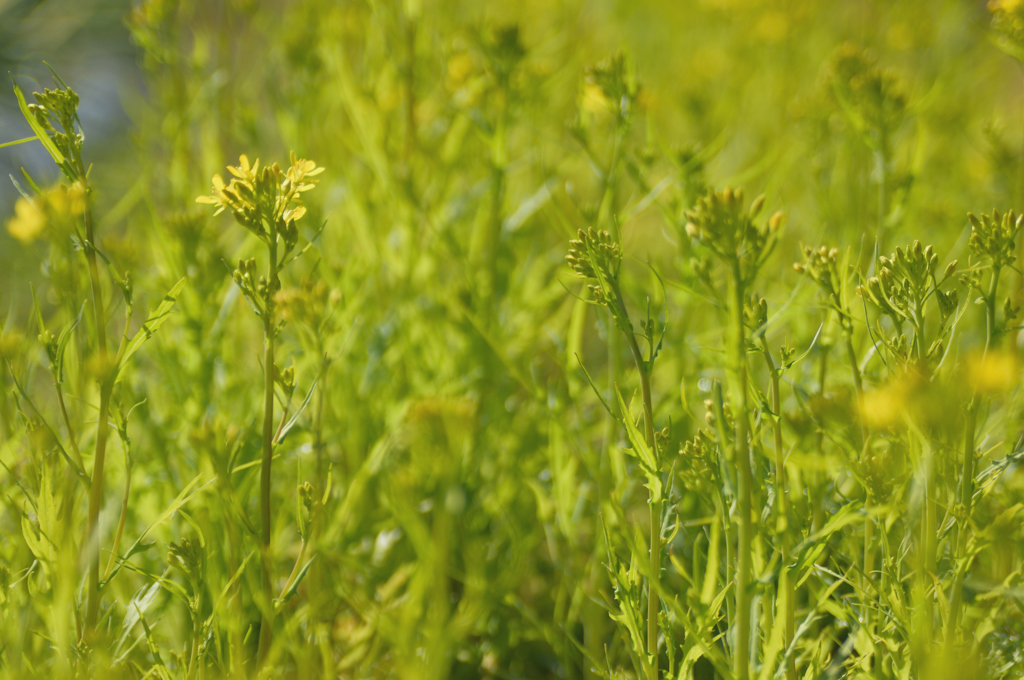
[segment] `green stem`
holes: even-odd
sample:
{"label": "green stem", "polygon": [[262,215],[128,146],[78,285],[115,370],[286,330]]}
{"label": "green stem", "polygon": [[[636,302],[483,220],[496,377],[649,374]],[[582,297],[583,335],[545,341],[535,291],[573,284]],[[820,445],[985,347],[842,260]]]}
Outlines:
{"label": "green stem", "polygon": [[966,552],[973,494],[974,460],[974,444],[977,412],[979,404],[976,396],[967,407],[963,448],[964,461],[962,470],[960,503],[963,508],[963,517],[959,519],[956,535],[954,567],[955,575],[949,606],[949,613],[947,618],[946,637],[947,644],[954,643],[957,634],[961,612],[963,585],[966,569],[961,569],[960,561],[964,558]]}
{"label": "green stem", "polygon": [[195,610],[192,614],[193,624],[193,630],[191,643],[190,656],[187,668],[187,676],[186,680],[194,680],[200,663],[198,655],[198,651],[200,646],[201,629],[200,612],[202,604],[201,594],[196,594]]}
{"label": "green stem", "polygon": [[[962,604],[962,596],[966,567],[961,569],[960,562],[966,555],[968,532],[972,508],[974,484],[974,466],[977,413],[980,406],[979,398],[975,393],[968,404],[966,416],[963,447],[963,462],[959,503],[962,507],[962,517],[958,521],[955,542],[955,577],[949,604],[949,613],[947,618],[946,639],[947,643],[954,643],[958,630]],[[1000,268],[994,267],[988,292],[985,298],[986,322],[986,337],[983,356],[987,355],[995,336],[996,314],[995,304],[999,280]]]}
{"label": "green stem", "polygon": [[260,502],[263,606],[257,657],[260,666],[265,662],[272,640],[273,595],[271,574],[272,560],[270,545],[272,525],[270,504],[271,496],[271,468],[273,452],[274,426],[274,352],[275,348],[274,297],[278,278],[277,233],[272,230],[268,247],[270,263],[264,312],[263,316],[265,341],[264,366],[264,402],[263,435],[260,487]]}
{"label": "green stem", "polygon": [[131,476],[131,466],[126,464],[125,477],[125,486],[119,520],[114,542],[110,557],[104,573],[104,580],[109,579],[115,563],[123,533],[126,520],[129,499]]}
{"label": "green stem", "polygon": [[57,394],[61,414],[75,457],[76,462],[81,470],[84,470],[84,462],[80,452],[75,434],[70,422],[69,416],[66,407],[62,386],[58,379],[58,375],[54,375],[54,384]]}
{"label": "green stem", "polygon": [[734,460],[737,470],[737,491],[738,535],[736,589],[736,645],[733,661],[736,680],[749,680],[750,644],[750,598],[749,587],[751,579],[752,537],[751,507],[752,479],[748,446],[746,342],[743,327],[743,283],[739,259],[734,257],[732,264],[730,312],[730,323],[732,336],[730,340],[732,371],[734,382],[731,389],[734,406],[735,433],[734,442]]}
{"label": "green stem", "polygon": [[[649,502],[650,510],[650,542],[649,565],[650,569],[648,603],[647,652],[651,659],[651,664],[648,668],[648,680],[658,680],[659,674],[658,642],[659,630],[659,603],[661,552],[661,526],[662,500],[654,498],[652,490]],[[632,355],[640,377],[642,399],[643,403],[646,441],[657,461],[658,455],[655,440],[652,398],[650,384],[650,368],[644,358],[635,335],[632,331],[624,331]],[[628,318],[622,296],[617,284],[613,284],[614,297],[623,318]]]}
{"label": "green stem", "polygon": [[[849,324],[849,319],[842,316],[844,342],[854,381],[859,407],[863,405],[864,392],[863,383],[852,339],[852,329]],[[874,522],[869,515],[865,522],[863,568],[863,587],[866,593],[870,588],[870,581],[874,568]],[[862,421],[860,425],[861,438],[862,460],[866,459],[870,446],[869,435]],[[871,491],[865,484],[865,509],[869,510],[873,504]],[[870,625],[871,614],[870,609],[865,608],[864,619],[866,624]]]}
{"label": "green stem", "polygon": [[[788,523],[788,507],[786,495],[786,479],[781,414],[780,377],[763,334],[761,340],[762,350],[769,372],[771,384],[771,404],[774,415],[772,426],[774,439],[776,476],[775,490],[777,523],[776,530],[781,537],[781,566],[777,588],[777,598],[776,605],[784,622],[783,649],[788,648],[795,634],[794,585],[787,569],[791,547],[791,542]],[[787,680],[796,680],[796,673],[794,661],[790,656],[786,671]]]}
{"label": "green stem", "polygon": [[113,386],[112,381],[113,369],[108,364],[107,342],[104,318],[104,307],[95,247],[95,234],[91,208],[88,204],[89,198],[88,182],[81,154],[76,150],[73,155],[78,178],[82,185],[87,204],[84,216],[87,243],[84,249],[89,272],[94,315],[98,358],[101,369],[100,386],[100,399],[92,476],[90,489],[86,538],[83,547],[89,561],[86,614],[82,636],[86,642],[92,642],[99,610],[100,591],[99,586],[100,554],[99,525],[98,521],[103,489],[103,476],[108,435],[109,402]]}

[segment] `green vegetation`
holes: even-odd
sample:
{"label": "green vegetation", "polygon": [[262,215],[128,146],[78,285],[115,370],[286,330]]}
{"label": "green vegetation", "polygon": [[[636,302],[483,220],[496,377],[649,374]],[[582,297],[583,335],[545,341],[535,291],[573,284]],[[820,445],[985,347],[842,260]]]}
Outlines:
{"label": "green vegetation", "polygon": [[145,87],[124,93],[134,156],[113,153],[83,127],[77,84],[64,73],[38,88],[16,70],[10,106],[22,117],[0,154],[45,153],[51,169],[12,176],[19,197],[4,206],[0,406],[0,678],[482,678],[1010,680],[1024,676],[1024,393],[1021,388],[1024,221],[1024,2],[739,0],[432,4],[393,0],[198,3],[142,0],[125,14]]}

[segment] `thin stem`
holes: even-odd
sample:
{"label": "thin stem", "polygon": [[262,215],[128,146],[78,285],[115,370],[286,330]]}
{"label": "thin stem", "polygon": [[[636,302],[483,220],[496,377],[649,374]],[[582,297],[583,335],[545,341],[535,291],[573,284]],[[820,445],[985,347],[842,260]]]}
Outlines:
{"label": "thin stem", "polygon": [[[651,664],[648,668],[648,679],[658,680],[659,674],[658,640],[659,632],[659,603],[661,552],[661,527],[662,499],[655,499],[652,490],[649,502],[650,510],[650,545],[649,562],[650,570],[648,594],[648,613],[647,652],[651,658]],[[644,414],[646,444],[651,448],[656,460],[658,456],[655,441],[652,399],[650,385],[650,368],[644,358],[635,335],[632,331],[624,331],[632,355],[640,377]],[[613,283],[614,297],[624,319],[628,318],[621,293],[617,284]]]}
{"label": "thin stem", "polygon": [[743,281],[738,257],[734,258],[729,286],[731,291],[730,310],[731,341],[730,347],[733,381],[731,389],[734,406],[735,433],[734,442],[734,460],[737,470],[737,489],[738,535],[736,589],[736,645],[733,659],[734,673],[737,680],[748,680],[750,652],[750,600],[749,585],[751,580],[752,536],[751,507],[752,481],[748,444],[746,343],[743,327]]}
{"label": "thin stem", "polygon": [[104,581],[110,578],[117,556],[125,525],[129,499],[131,480],[131,466],[127,465],[125,473],[125,485],[119,521],[111,554],[106,568],[104,574]]}
{"label": "thin stem", "polygon": [[202,603],[202,598],[201,593],[195,593],[194,611],[192,612],[193,626],[193,631],[191,643],[190,656],[187,668],[187,680],[194,680],[200,661],[198,654],[202,629],[200,615]]}
{"label": "thin stem", "polygon": [[95,247],[95,234],[91,208],[88,204],[89,196],[88,180],[80,152],[76,149],[73,154],[78,180],[82,185],[87,204],[84,216],[87,243],[84,249],[89,271],[92,300],[93,304],[98,357],[101,368],[99,408],[93,470],[90,489],[86,538],[83,548],[88,557],[89,565],[86,612],[83,637],[87,643],[92,641],[98,616],[100,595],[99,586],[100,555],[99,534],[99,512],[102,499],[105,458],[109,429],[108,422],[113,370],[108,364],[107,342],[104,317],[104,307]]}
{"label": "thin stem", "polygon": [[[956,574],[949,603],[949,614],[947,618],[946,639],[947,643],[954,643],[958,630],[961,613],[963,585],[966,569],[959,564],[966,554],[968,531],[971,516],[974,485],[974,473],[975,441],[977,413],[980,406],[978,394],[974,394],[968,404],[965,423],[963,450],[963,462],[960,489],[961,516],[958,520],[956,532],[954,569]],[[987,356],[995,335],[996,315],[995,305],[1000,271],[999,267],[994,266],[988,292],[985,297],[986,323],[986,339],[982,356]]]}
{"label": "thin stem", "polygon": [[[852,329],[847,318],[843,316],[843,338],[854,381],[859,408],[863,406],[864,391],[862,377],[852,339]],[[863,567],[863,587],[866,591],[870,586],[871,576],[874,570],[874,522],[869,515],[865,521]],[[870,449],[870,443],[867,430],[862,420],[860,424],[862,459],[866,459]],[[870,488],[865,484],[865,509],[869,510],[873,506],[873,501]],[[864,621],[870,625],[871,612],[869,607],[864,609]]]}
{"label": "thin stem", "polygon": [[264,404],[263,437],[260,486],[261,547],[262,561],[262,584],[263,606],[257,657],[261,666],[266,659],[272,639],[273,594],[271,573],[272,559],[270,546],[271,538],[271,467],[273,454],[274,428],[274,352],[275,348],[274,295],[278,278],[277,234],[272,230],[268,247],[270,265],[263,319],[265,340],[264,367]]}
{"label": "thin stem", "polygon": [[84,462],[79,449],[75,434],[72,427],[66,407],[62,386],[58,380],[58,376],[54,375],[54,385],[57,393],[61,414],[75,457],[76,462],[81,470],[84,470]]}
{"label": "thin stem", "polygon": [[[786,480],[783,437],[781,418],[780,377],[763,334],[761,340],[762,350],[769,372],[771,384],[771,404],[774,415],[772,426],[774,439],[776,476],[775,491],[777,524],[775,529],[781,537],[780,555],[782,564],[779,575],[776,605],[784,622],[783,649],[788,648],[795,634],[794,585],[787,570],[791,546],[788,522],[788,505],[786,495]],[[794,660],[790,657],[787,664],[786,674],[787,680],[795,680],[796,672]]]}
{"label": "thin stem", "polygon": [[969,404],[967,408],[963,447],[963,464],[959,502],[962,506],[963,516],[958,521],[956,535],[954,569],[955,575],[949,606],[949,614],[947,618],[946,637],[947,644],[954,642],[958,631],[961,611],[963,585],[966,568],[961,568],[960,562],[966,553],[974,483],[974,444],[978,404],[976,396]]}

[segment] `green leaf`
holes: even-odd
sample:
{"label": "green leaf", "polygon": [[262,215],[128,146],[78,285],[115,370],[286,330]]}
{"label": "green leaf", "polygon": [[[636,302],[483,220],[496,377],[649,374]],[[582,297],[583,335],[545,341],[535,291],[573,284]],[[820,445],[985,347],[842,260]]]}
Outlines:
{"label": "green leaf", "polygon": [[315,554],[301,569],[292,583],[285,592],[283,592],[280,598],[276,599],[274,603],[275,607],[275,611],[280,612],[284,605],[295,593],[298,587],[306,575],[315,558]]}
{"label": "green leaf", "polygon": [[24,138],[22,139],[4,143],[0,143],[0,148],[18,145],[32,141],[33,141],[38,137],[33,136],[33,137]]}
{"label": "green leaf", "polygon": [[583,363],[578,354],[574,354],[584,374],[598,399],[608,414],[614,418],[614,414],[609,406],[601,394]]}
{"label": "green leaf", "polygon": [[127,608],[127,612],[123,621],[119,640],[115,648],[114,655],[118,656],[136,623],[140,621],[143,614],[154,601],[160,590],[159,583],[153,583],[142,588],[132,599]]}
{"label": "green leaf", "polygon": [[123,375],[124,367],[129,359],[153,334],[166,321],[184,286],[186,279],[183,277],[174,285],[154,311],[149,316],[143,326],[127,344],[118,367],[115,382],[119,381]]}
{"label": "green leaf", "polygon": [[65,325],[58,338],[56,357],[57,361],[56,368],[56,377],[59,383],[63,383],[64,356],[66,348],[72,336],[72,333],[81,321],[84,310],[85,302],[79,313],[73,321]]}
{"label": "green leaf", "polygon": [[[824,550],[830,537],[835,533],[848,525],[864,521],[866,516],[862,509],[863,501],[854,501],[840,508],[826,524],[817,532],[804,539],[794,550],[794,554],[799,556],[795,568],[796,573],[800,573],[813,564]],[[880,513],[883,509],[875,507],[872,512]],[[789,565],[783,565],[784,569]]]}
{"label": "green leaf", "polygon": [[274,443],[277,445],[285,438],[287,434],[294,426],[301,415],[306,409],[310,402],[316,386],[319,381],[318,377],[310,387],[302,403],[292,416],[281,429],[281,431],[277,439]]}
{"label": "green leaf", "polygon": [[123,557],[119,558],[114,569],[104,583],[109,583],[125,563],[128,558],[137,552],[139,547],[148,534],[156,527],[164,522],[174,515],[194,497],[200,493],[216,480],[212,480],[197,489],[193,490],[203,476],[202,472],[191,480],[186,486],[163,512],[149,525],[129,548]]}

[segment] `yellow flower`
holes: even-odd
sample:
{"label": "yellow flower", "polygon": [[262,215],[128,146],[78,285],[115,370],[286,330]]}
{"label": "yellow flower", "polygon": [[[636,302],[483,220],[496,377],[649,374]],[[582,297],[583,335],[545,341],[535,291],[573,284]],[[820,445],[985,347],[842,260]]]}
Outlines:
{"label": "yellow flower", "polygon": [[975,355],[968,360],[968,377],[970,385],[979,392],[989,394],[1003,392],[1009,389],[1017,383],[1019,366],[1015,355],[1004,352],[990,352],[984,356]]}
{"label": "yellow flower", "polygon": [[999,12],[1012,13],[1021,8],[1024,4],[1024,0],[990,0],[987,5],[990,12]]}
{"label": "yellow flower", "polygon": [[36,201],[31,201],[23,197],[15,203],[15,216],[6,223],[7,232],[24,244],[29,244],[38,238],[43,231],[47,223],[46,216]]}
{"label": "yellow flower", "polygon": [[903,383],[898,382],[881,388],[867,392],[864,396],[860,405],[860,414],[864,422],[872,428],[882,428],[891,425],[901,417],[907,400],[907,392]]}

